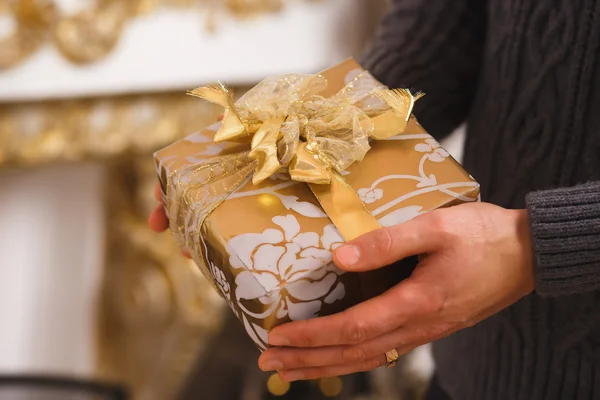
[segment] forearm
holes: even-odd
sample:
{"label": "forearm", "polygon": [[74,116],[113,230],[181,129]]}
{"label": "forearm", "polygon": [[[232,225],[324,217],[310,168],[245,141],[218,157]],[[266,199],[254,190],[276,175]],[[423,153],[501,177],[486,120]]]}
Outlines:
{"label": "forearm", "polygon": [[535,261],[536,289],[541,296],[556,296],[600,290],[600,181],[572,187],[538,192],[527,195],[527,205],[530,218]]}
{"label": "forearm", "polygon": [[377,78],[390,87],[406,87],[427,93],[425,97],[418,102],[415,112],[420,122],[438,139],[450,133],[466,119],[473,99],[480,69],[485,38],[485,0],[395,0],[390,11],[383,21],[378,35],[370,49],[362,58],[362,64]]}

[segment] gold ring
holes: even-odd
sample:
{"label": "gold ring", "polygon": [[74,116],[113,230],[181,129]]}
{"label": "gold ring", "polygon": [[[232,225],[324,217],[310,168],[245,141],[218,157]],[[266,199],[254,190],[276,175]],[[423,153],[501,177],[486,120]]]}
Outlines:
{"label": "gold ring", "polygon": [[399,355],[396,349],[392,349],[394,350],[389,351],[385,354],[386,358],[386,364],[385,364],[387,368],[391,368],[395,367],[398,363],[399,357]]}

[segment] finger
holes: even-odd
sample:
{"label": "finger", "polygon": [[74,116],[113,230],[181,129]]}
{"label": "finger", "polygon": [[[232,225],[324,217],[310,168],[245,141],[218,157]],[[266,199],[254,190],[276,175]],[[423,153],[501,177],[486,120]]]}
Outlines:
{"label": "finger", "polygon": [[287,382],[291,382],[301,380],[312,380],[331,377],[337,377],[362,372],[367,372],[385,365],[386,361],[385,356],[379,356],[375,358],[348,365],[338,365],[326,367],[320,367],[291,370],[285,370],[279,372],[281,379]]}
{"label": "finger", "polygon": [[181,249],[181,252],[183,256],[190,259],[192,258],[189,252],[185,249]]}
{"label": "finger", "polygon": [[424,215],[402,224],[377,230],[362,236],[338,248],[334,253],[334,261],[340,268],[350,271],[367,271],[381,268],[390,265],[399,260],[433,251],[443,246],[442,235],[437,233],[435,225],[439,215],[433,212]]}
{"label": "finger", "polygon": [[394,349],[402,356],[417,348],[443,338],[457,331],[457,327],[452,324],[427,321],[424,321],[414,325],[403,327],[382,336],[376,339],[352,347],[345,350],[344,357],[349,360],[356,359],[360,357],[367,358],[375,357],[378,354],[385,354]]}
{"label": "finger", "polygon": [[333,346],[310,348],[272,348],[263,353],[259,359],[259,368],[264,371],[277,371],[336,366],[337,365],[356,365],[385,354],[392,349],[397,349],[403,346],[399,337],[406,335],[404,328],[400,328],[392,333],[364,343],[356,345]]}
{"label": "finger", "polygon": [[436,292],[430,291],[419,282],[409,278],[378,297],[368,300],[341,313],[319,318],[285,324],[274,328],[269,334],[269,343],[274,346],[299,347],[320,347],[358,344],[390,332],[405,324],[412,319],[424,318],[439,311],[443,306],[443,301]]}
{"label": "finger", "polygon": [[163,205],[158,205],[153,211],[150,215],[148,219],[148,223],[151,229],[157,232],[162,232],[168,229],[169,225],[167,217]]}
{"label": "finger", "polygon": [[272,348],[263,353],[259,359],[259,366],[263,371],[286,370],[331,366],[343,364],[356,364],[376,357],[396,348],[400,354],[404,354],[415,348],[432,342],[446,336],[455,331],[455,327],[447,324],[424,322],[419,324],[399,328],[394,331],[371,340],[355,345],[319,347],[315,348]]}
{"label": "finger", "polygon": [[222,121],[224,117],[224,114],[220,114],[217,118],[217,121]]}
{"label": "finger", "polygon": [[158,202],[163,203],[163,195],[160,183],[157,183],[155,187],[154,194],[155,197]]}

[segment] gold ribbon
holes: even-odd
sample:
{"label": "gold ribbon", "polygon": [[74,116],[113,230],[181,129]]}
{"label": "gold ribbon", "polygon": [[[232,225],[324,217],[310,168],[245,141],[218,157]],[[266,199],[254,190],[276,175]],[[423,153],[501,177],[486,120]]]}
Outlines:
{"label": "gold ribbon", "polygon": [[[215,157],[191,168],[185,176],[186,185],[172,180],[181,179],[182,173],[170,178],[169,187],[181,188],[172,195],[167,194],[172,225],[182,233],[184,243],[193,248],[200,242],[199,237],[191,238],[184,226],[191,218],[180,215],[179,202],[197,203],[202,198],[201,204],[192,205],[196,216],[193,231],[202,232],[205,218],[251,176],[254,184],[259,184],[276,173],[286,173],[295,181],[307,183],[324,210],[346,242],[381,227],[341,173],[353,164],[361,161],[370,149],[370,140],[386,140],[405,131],[415,103],[423,94],[414,95],[407,89],[389,90],[365,71],[329,99],[319,95],[327,86],[327,80],[322,75],[288,75],[266,79],[235,102],[231,91],[221,84],[197,88],[189,94],[225,107],[224,119],[213,141],[218,143],[227,141],[248,145],[250,149],[245,152]],[[198,248],[200,254],[199,265],[205,264],[204,249]],[[186,198],[192,191],[194,200]],[[202,189],[203,195],[197,196],[198,189]]]}

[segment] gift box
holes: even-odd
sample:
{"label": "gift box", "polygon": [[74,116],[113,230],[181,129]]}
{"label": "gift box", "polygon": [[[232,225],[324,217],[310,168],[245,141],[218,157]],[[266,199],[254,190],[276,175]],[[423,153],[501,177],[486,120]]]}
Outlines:
{"label": "gift box", "polygon": [[258,347],[263,350],[268,347],[268,331],[283,323],[336,313],[383,292],[407,275],[406,266],[397,265],[372,273],[345,273],[332,264],[332,252],[343,243],[380,227],[398,224],[435,209],[479,200],[479,185],[418,123],[411,110],[419,97],[406,90],[388,90],[352,59],[317,75],[290,75],[268,78],[234,103],[232,92],[220,84],[193,90],[191,94],[221,105],[226,109],[224,120],[157,152],[155,159],[172,232],[228,303]]}

